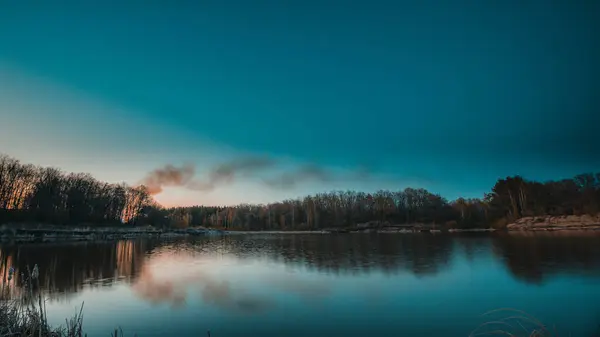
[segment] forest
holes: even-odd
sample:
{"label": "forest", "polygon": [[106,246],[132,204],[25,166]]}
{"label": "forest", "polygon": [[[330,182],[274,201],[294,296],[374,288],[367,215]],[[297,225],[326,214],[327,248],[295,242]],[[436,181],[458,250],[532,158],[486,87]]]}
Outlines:
{"label": "forest", "polygon": [[263,205],[244,204],[224,207],[202,206],[166,208],[154,202],[146,186],[132,186],[102,182],[85,173],[66,173],[56,168],[35,166],[4,155],[0,155],[0,224],[16,225],[23,224],[42,224],[68,226],[151,226],[162,228],[182,228],[197,226],[235,230],[312,230],[353,227],[362,223],[384,223],[396,225],[435,224],[443,228],[500,228],[522,216],[599,214],[600,210],[600,173],[581,174],[569,179],[543,182],[531,181],[519,176],[499,178],[491,190],[479,199],[467,199],[461,198],[451,201],[421,188],[408,188],[398,191],[383,190],[373,193],[350,191],[336,191]]}

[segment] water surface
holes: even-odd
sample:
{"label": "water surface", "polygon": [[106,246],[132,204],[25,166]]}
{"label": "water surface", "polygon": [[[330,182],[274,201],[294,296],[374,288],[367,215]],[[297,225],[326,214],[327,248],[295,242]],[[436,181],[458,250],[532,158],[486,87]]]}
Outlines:
{"label": "water surface", "polygon": [[551,325],[562,335],[597,336],[600,331],[600,235],[593,233],[583,235],[520,234],[502,235],[361,234],[331,235],[254,235],[162,241],[142,240],[100,243],[40,244],[1,247],[2,294],[5,298],[16,295],[21,289],[5,279],[9,265],[23,272],[27,265],[39,264],[41,286],[48,297],[47,308],[50,321],[59,325],[85,301],[84,326],[90,336],[107,336],[118,325],[129,335],[148,336],[205,336],[208,329],[213,337],[264,336],[466,336],[481,323],[514,314],[501,312],[484,318],[482,313],[499,308],[518,308]]}

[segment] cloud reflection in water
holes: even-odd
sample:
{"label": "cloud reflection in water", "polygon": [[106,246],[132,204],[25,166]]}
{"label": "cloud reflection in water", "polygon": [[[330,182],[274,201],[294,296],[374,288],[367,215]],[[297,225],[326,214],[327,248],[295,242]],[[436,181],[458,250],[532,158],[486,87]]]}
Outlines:
{"label": "cloud reflection in water", "polygon": [[135,293],[140,297],[154,304],[168,304],[175,307],[182,306],[188,301],[201,300],[204,304],[225,310],[246,314],[261,313],[276,308],[278,304],[274,292],[278,291],[313,298],[329,295],[329,289],[327,285],[317,281],[303,279],[301,275],[280,269],[256,265],[248,261],[231,256],[213,256],[206,254],[189,254],[165,251],[157,254],[152,254],[144,264],[138,277],[132,287]]}

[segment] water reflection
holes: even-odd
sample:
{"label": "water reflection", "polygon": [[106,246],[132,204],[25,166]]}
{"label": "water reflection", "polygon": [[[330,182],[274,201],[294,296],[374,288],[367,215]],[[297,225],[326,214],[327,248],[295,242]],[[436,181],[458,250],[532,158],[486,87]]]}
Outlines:
{"label": "water reflection", "polygon": [[[108,243],[37,244],[0,247],[0,268],[2,296],[9,297],[19,293],[20,273],[37,263],[40,269],[40,283],[51,299],[59,299],[89,287],[105,287],[119,283],[130,284],[138,296],[151,303],[169,303],[174,306],[184,306],[188,291],[197,292],[204,303],[241,312],[256,312],[273,308],[275,304],[243,289],[243,276],[227,274],[234,270],[242,273],[248,268],[264,268],[264,276],[259,281],[270,289],[310,296],[325,296],[332,290],[326,285],[309,280],[300,280],[301,276],[280,271],[268,266],[280,265],[316,271],[323,274],[359,276],[377,272],[388,276],[401,273],[408,273],[418,277],[427,277],[442,273],[451,267],[453,260],[460,256],[469,261],[494,253],[494,258],[504,264],[514,277],[532,284],[539,284],[561,274],[598,275],[600,270],[600,233],[567,236],[555,234],[506,234],[493,236],[403,235],[348,235],[326,236],[316,235],[246,236],[174,241],[169,242],[145,240],[123,241]],[[15,267],[16,274],[12,281],[8,281],[8,268]]]}
{"label": "water reflection", "polygon": [[554,276],[564,274],[584,276],[589,275],[600,275],[600,233],[593,231],[558,231],[537,233],[527,232],[518,232],[500,235],[493,241],[495,254],[507,267],[513,276],[528,283],[540,285]]}
{"label": "water reflection", "polygon": [[[0,249],[0,267],[2,290],[2,295],[7,297],[7,291],[12,288],[12,295],[18,293],[19,286],[23,283],[23,276],[28,274],[27,267],[31,268],[37,263],[39,267],[39,277],[40,287],[46,291],[50,298],[64,297],[77,292],[86,287],[110,286],[118,281],[131,282],[143,264],[147,253],[159,245],[149,241],[120,241],[118,242],[55,244],[31,244],[8,246],[3,245]],[[12,281],[8,279],[8,269],[12,266],[15,270],[15,275]]]}
{"label": "water reflection", "polygon": [[210,305],[229,310],[252,313],[258,313],[269,308],[273,305],[267,300],[251,294],[244,293],[232,285],[229,279],[219,274],[218,264],[224,263],[229,265],[238,261],[234,259],[226,258],[215,260],[212,256],[189,254],[181,254],[170,247],[146,262],[133,285],[134,292],[140,297],[154,304],[163,303],[168,303],[176,307],[185,305],[188,292],[193,291],[198,292],[206,305]]}
{"label": "water reflection", "polygon": [[287,235],[278,237],[260,236],[250,238],[228,237],[213,243],[213,247],[209,248],[244,259],[249,258],[263,257],[276,262],[299,266],[325,273],[342,274],[367,274],[374,271],[382,272],[389,275],[408,271],[419,276],[433,275],[447,267],[453,252],[454,241],[451,236],[411,235],[340,235],[335,236],[305,235]]}

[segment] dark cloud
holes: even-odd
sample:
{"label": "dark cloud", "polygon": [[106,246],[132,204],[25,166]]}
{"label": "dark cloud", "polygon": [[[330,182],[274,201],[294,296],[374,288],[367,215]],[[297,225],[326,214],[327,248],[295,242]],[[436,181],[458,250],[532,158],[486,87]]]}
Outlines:
{"label": "dark cloud", "polygon": [[309,181],[326,182],[334,180],[335,176],[330,172],[326,171],[325,169],[314,166],[306,166],[291,172],[286,172],[274,177],[263,179],[263,182],[268,186],[280,189],[288,189],[296,187],[298,183]]}
{"label": "dark cloud", "polygon": [[204,179],[192,181],[185,186],[191,189],[202,191],[211,191],[223,185],[230,184],[239,176],[250,176],[272,168],[276,165],[276,162],[268,158],[262,157],[247,157],[220,164],[210,170]]}
{"label": "dark cloud", "polygon": [[262,179],[263,181],[268,187],[279,189],[291,189],[296,187],[302,183],[311,182],[331,183],[336,182],[347,182],[370,179],[372,175],[366,168],[362,168],[353,170],[348,173],[335,173],[324,168],[312,165],[307,165],[291,172],[286,172],[271,178]]}
{"label": "dark cloud", "polygon": [[251,178],[256,178],[267,186],[274,189],[292,189],[303,183],[310,182],[328,182],[361,180],[368,179],[372,174],[365,168],[353,170],[350,174],[342,174],[314,165],[305,165],[293,170],[281,172],[281,164],[273,159],[265,157],[246,157],[222,163],[209,170],[203,177],[195,177],[195,167],[191,165],[186,165],[179,167],[170,164],[152,171],[144,178],[140,184],[145,185],[152,195],[162,192],[164,187],[182,187],[199,191],[212,191],[220,187],[234,183],[238,177]]}
{"label": "dark cloud", "polygon": [[163,187],[176,186],[184,186],[190,182],[193,178],[195,173],[195,168],[191,165],[185,165],[181,167],[176,167],[169,164],[162,168],[156,169],[152,171],[142,180],[141,185],[145,185],[148,189],[149,193],[153,195],[162,192]]}

